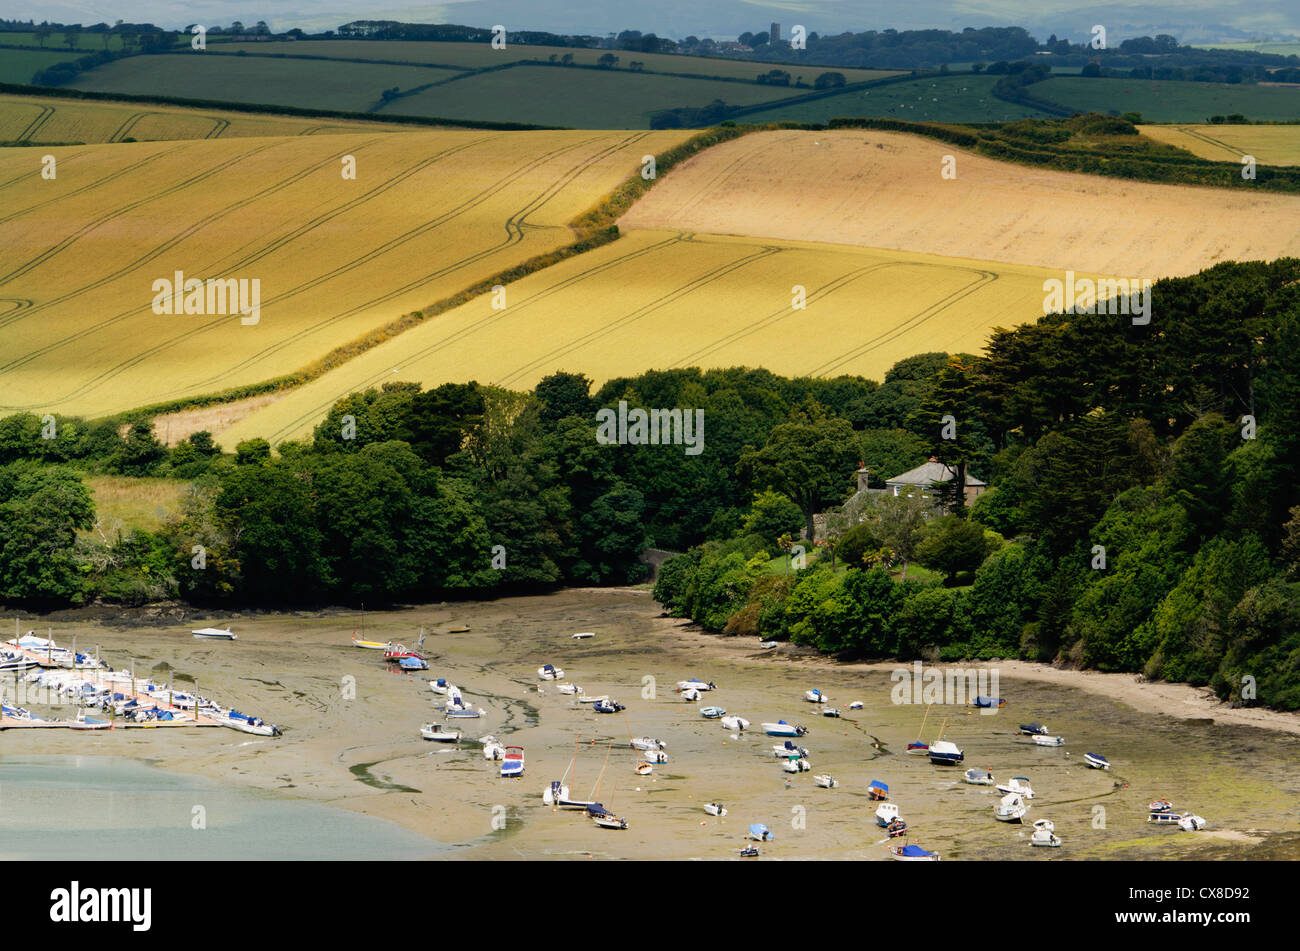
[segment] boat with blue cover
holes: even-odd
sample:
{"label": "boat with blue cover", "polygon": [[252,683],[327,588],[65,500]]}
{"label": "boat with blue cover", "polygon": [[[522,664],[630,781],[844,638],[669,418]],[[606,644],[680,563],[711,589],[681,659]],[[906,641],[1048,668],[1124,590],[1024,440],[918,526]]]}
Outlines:
{"label": "boat with blue cover", "polygon": [[929,852],[917,845],[909,844],[909,845],[890,847],[891,856],[897,861],[940,861],[940,856],[936,853]]}
{"label": "boat with blue cover", "polygon": [[1110,765],[1108,760],[1104,755],[1093,753],[1085,753],[1084,759],[1086,765],[1092,768],[1106,770],[1110,770]]}
{"label": "boat with blue cover", "polygon": [[755,823],[749,826],[747,837],[755,841],[770,841],[774,840],[774,835],[765,824]]}
{"label": "boat with blue cover", "polygon": [[708,706],[700,709],[700,714],[707,719],[719,719],[726,715],[727,711],[723,708],[719,706]]}
{"label": "boat with blue cover", "polygon": [[867,791],[870,799],[878,801],[884,801],[888,799],[889,789],[888,785],[878,780],[873,780],[869,783]]}
{"label": "boat with blue cover", "polygon": [[1008,702],[1005,698],[978,696],[971,701],[971,705],[977,708],[998,708],[1005,705]]}
{"label": "boat with blue cover", "polygon": [[767,735],[776,736],[796,737],[805,735],[808,731],[805,727],[798,725],[792,725],[783,720],[779,720],[774,723],[762,723],[762,728]]}
{"label": "boat with blue cover", "polygon": [[500,770],[500,777],[505,778],[518,778],[523,775],[525,767],[524,751],[522,747],[516,746],[507,746]]}

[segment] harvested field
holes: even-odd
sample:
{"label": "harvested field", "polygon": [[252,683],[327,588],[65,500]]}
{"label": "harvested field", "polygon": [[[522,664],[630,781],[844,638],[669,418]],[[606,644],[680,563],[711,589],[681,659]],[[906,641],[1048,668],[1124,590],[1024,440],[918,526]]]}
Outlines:
{"label": "harvested field", "polygon": [[[994,161],[918,135],[867,130],[809,132],[787,130],[758,133],[714,147],[690,159],[634,206],[619,222],[624,229],[679,230],[858,245],[1078,271],[1152,278],[1190,274],[1224,260],[1270,259],[1300,253],[1300,197],[1253,193],[1245,181],[1240,189],[1158,185],[1033,168]],[[940,178],[944,155],[956,156],[956,180]]]}
{"label": "harvested field", "polygon": [[1254,155],[1257,164],[1277,166],[1300,165],[1300,124],[1270,125],[1203,124],[1199,125],[1145,125],[1140,127],[1142,133],[1157,141],[1185,149],[1200,157],[1216,161],[1238,162],[1246,154]]}

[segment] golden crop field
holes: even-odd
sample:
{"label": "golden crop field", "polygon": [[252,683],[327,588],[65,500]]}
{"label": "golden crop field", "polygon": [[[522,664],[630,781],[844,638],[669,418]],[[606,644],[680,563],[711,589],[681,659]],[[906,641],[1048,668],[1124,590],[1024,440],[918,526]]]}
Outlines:
{"label": "golden crop field", "polygon": [[[55,179],[42,178],[42,150],[0,149],[0,414],[21,411],[99,415],[264,381],[302,368],[334,349],[541,253],[572,242],[571,221],[640,169],[643,154],[660,152],[688,137],[689,132],[552,132],[436,131],[78,146],[48,150],[58,160]],[[158,281],[174,282],[177,271],[185,281],[246,281],[248,317],[212,293],[192,293],[190,313],[168,313]],[[341,175],[346,156],[356,159],[355,181]]]}
{"label": "golden crop field", "polygon": [[1201,125],[1140,125],[1141,133],[1160,142],[1183,148],[1200,157],[1217,161],[1239,162],[1245,154],[1254,155],[1257,164],[1277,166],[1300,165],[1300,124],[1282,125]]}
{"label": "golden crop field", "polygon": [[[507,288],[506,308],[495,310],[486,295],[436,317],[244,417],[217,437],[227,449],[255,435],[277,442],[307,436],[337,398],[353,391],[400,380],[430,385],[467,380],[525,390],[556,370],[584,372],[597,382],[653,368],[759,366],[787,375],[857,373],[878,379],[898,359],[924,351],[976,351],[991,328],[1033,320],[1042,314],[1043,281],[1057,273],[1029,267],[851,247],[671,232],[637,231],[618,241],[523,278]],[[796,310],[791,291],[802,285],[807,306]]]}
{"label": "golden crop field", "polygon": [[371,130],[406,131],[414,127],[389,123],[246,114],[237,112],[198,110],[159,105],[11,95],[0,95],[0,142],[25,143],[106,143],[126,140],[146,141],[304,135]]}
{"label": "golden crop field", "polygon": [[[1154,184],[1033,168],[985,158],[928,138],[870,130],[805,131],[785,130],[751,134],[706,150],[679,166],[620,219],[620,227],[693,231],[858,245],[1132,277],[1186,276],[1224,260],[1270,259],[1300,254],[1300,196],[1255,193],[1247,182],[1239,189]],[[956,179],[941,179],[945,155],[954,158]]]}

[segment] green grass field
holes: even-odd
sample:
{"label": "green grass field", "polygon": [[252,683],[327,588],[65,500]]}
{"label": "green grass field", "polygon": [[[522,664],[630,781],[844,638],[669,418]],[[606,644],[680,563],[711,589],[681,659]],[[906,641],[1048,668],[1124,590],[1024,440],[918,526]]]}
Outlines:
{"label": "green grass field", "polygon": [[[474,70],[522,60],[546,60],[572,54],[574,64],[594,66],[602,55],[611,52],[618,57],[617,71],[627,71],[630,63],[636,61],[644,64],[644,71],[754,80],[758,74],[773,68],[771,64],[692,56],[510,44],[503,50],[495,50],[485,43],[345,40],[329,41],[308,40],[279,42],[223,42],[209,48],[224,51],[242,50],[250,54],[301,56],[305,55],[432,64]],[[785,66],[793,77],[801,76],[809,85],[821,72],[836,71],[843,73],[849,82],[858,82],[890,75],[898,71],[815,66],[798,67]]]}
{"label": "green grass field", "polygon": [[1300,42],[1251,42],[1220,43],[1214,44],[1191,44],[1197,48],[1211,49],[1240,50],[1282,55],[1300,55]]}
{"label": "green grass field", "polygon": [[1047,113],[992,97],[992,88],[998,77],[968,74],[930,77],[846,93],[811,102],[784,106],[747,114],[742,119],[747,122],[793,121],[825,122],[833,118],[860,116],[897,118],[914,121],[967,122],[1012,121],[1024,118],[1047,118]]}
{"label": "green grass field", "polygon": [[0,82],[20,84],[29,84],[35,73],[57,63],[77,58],[81,54],[71,51],[37,51],[0,49]]}
{"label": "green grass field", "polygon": [[1030,86],[1031,94],[1079,111],[1118,114],[1131,111],[1139,112],[1148,122],[1204,122],[1209,116],[1239,113],[1253,119],[1283,120],[1300,119],[1300,88],[1149,80],[1058,77]]}
{"label": "green grass field", "polygon": [[787,88],[631,73],[520,66],[513,69],[483,73],[436,86],[412,96],[395,100],[380,109],[378,115],[413,115],[592,128],[647,128],[652,111],[683,106],[703,106],[719,98],[731,105],[751,105],[786,97],[792,94]]}
{"label": "green grass field", "polygon": [[199,52],[151,56],[139,56],[113,62],[81,74],[71,86],[98,92],[165,95],[176,97],[360,112],[367,111],[379,101],[383,90],[393,87],[408,88],[431,82],[431,70],[415,67],[245,57],[205,56]]}
{"label": "green grass field", "polygon": [[[75,46],[70,47],[62,30],[54,29],[46,39],[42,48],[49,51],[64,51],[75,50],[83,54],[105,49],[116,51],[122,49],[122,37],[117,34],[109,34],[106,48],[103,34],[83,32],[77,35]],[[0,32],[0,44],[5,45],[30,46],[37,47],[42,45],[34,32],[27,32]]]}

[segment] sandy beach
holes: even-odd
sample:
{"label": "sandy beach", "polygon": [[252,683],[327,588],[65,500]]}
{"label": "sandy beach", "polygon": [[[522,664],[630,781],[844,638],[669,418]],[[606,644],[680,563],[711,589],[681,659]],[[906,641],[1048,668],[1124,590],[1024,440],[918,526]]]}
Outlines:
{"label": "sandy beach", "polygon": [[[229,730],[17,731],[0,732],[0,755],[93,754],[139,758],[163,769],[347,809],[387,821],[451,849],[451,858],[735,858],[750,822],[765,822],[778,836],[764,847],[764,858],[886,859],[885,839],[864,789],[873,778],[887,783],[917,842],[952,859],[1221,858],[1297,854],[1297,718],[1261,710],[1232,710],[1208,703],[1197,689],[1014,662],[996,664],[1008,705],[989,717],[964,708],[891,703],[891,664],[844,664],[786,645],[765,652],[751,639],[716,637],[663,614],[644,589],[570,589],[547,595],[408,607],[364,616],[364,637],[413,645],[424,629],[429,672],[396,673],[374,652],[350,645],[363,619],[344,611],[187,615],[154,609],[100,620],[73,612],[23,622],[84,650],[99,645],[108,662],[165,683],[169,679],[283,726],[282,738],[256,738]],[[966,750],[966,765],[992,769],[997,777],[1030,776],[1037,794],[1027,819],[1052,818],[1067,847],[1031,850],[1026,827],[993,822],[994,790],[960,783],[961,769],[941,768],[903,752],[924,725],[925,740],[942,733]],[[564,777],[576,798],[597,798],[629,821],[625,831],[599,830],[577,812],[553,812],[540,798],[549,781]],[[784,774],[758,724],[779,719],[805,724],[812,773]],[[1215,837],[1147,825],[1145,803],[1159,795],[1207,817]],[[591,695],[608,694],[627,706],[625,713],[601,716],[537,678],[537,667],[549,661]],[[519,780],[503,779],[475,741],[487,733],[526,749],[526,774]],[[427,681],[442,675],[458,685],[483,718],[445,721]],[[648,776],[635,775],[630,735],[664,739],[670,759]],[[1040,720],[1068,739],[1062,748],[1040,748],[1015,735],[1017,722]],[[752,721],[744,734],[729,733],[697,710],[713,703]],[[466,741],[450,745],[425,742],[417,731],[429,721],[464,730]],[[697,703],[683,703],[672,685],[693,675],[719,684]],[[212,622],[233,626],[236,642],[194,641],[188,630]],[[801,698],[811,686],[824,690],[844,716],[832,720]],[[1109,773],[1083,767],[1084,751],[1104,752],[1114,765]],[[701,806],[712,799],[727,805],[727,818],[707,816]],[[816,788],[813,773],[834,774],[838,789]],[[578,630],[597,633],[588,641],[570,638]]]}

